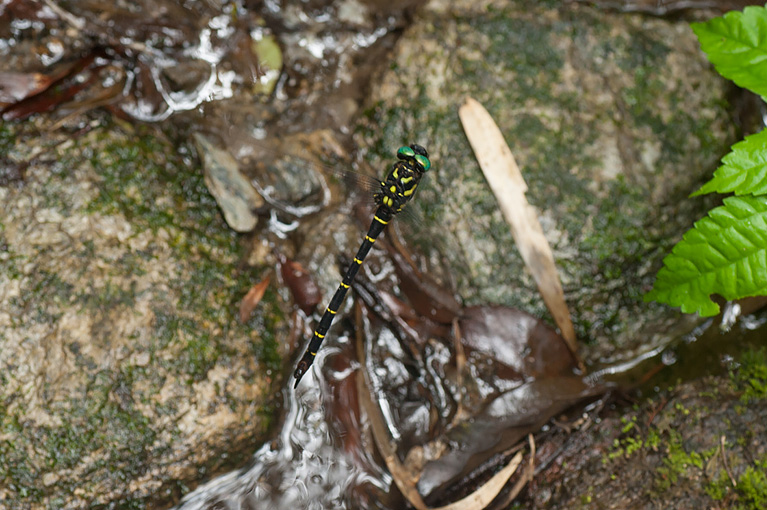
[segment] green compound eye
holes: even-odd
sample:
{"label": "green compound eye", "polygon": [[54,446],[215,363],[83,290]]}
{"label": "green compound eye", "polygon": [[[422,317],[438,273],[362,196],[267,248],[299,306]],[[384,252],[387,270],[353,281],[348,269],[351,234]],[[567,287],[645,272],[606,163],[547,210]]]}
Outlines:
{"label": "green compound eye", "polygon": [[412,157],[416,154],[415,153],[413,149],[407,146],[403,146],[398,149],[397,153],[397,157],[400,159],[404,159],[408,157]]}
{"label": "green compound eye", "polygon": [[430,168],[431,164],[428,158],[422,155],[419,154],[414,156],[414,158],[419,165],[425,170],[423,171],[428,171]]}

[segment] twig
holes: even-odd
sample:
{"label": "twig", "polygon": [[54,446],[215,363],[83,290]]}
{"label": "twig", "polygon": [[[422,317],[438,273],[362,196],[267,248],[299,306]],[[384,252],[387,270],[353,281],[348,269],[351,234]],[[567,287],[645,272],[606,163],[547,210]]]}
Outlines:
{"label": "twig", "polygon": [[57,14],[65,21],[78,30],[81,31],[85,28],[85,20],[74,15],[67,11],[51,0],[44,0],[44,3],[53,11]]}
{"label": "twig", "polygon": [[737,487],[737,483],[729,467],[725,450],[725,445],[726,439],[724,435],[720,435],[720,446],[722,458],[725,470],[731,482],[733,487]]}
{"label": "twig", "polygon": [[528,479],[528,483],[532,481],[535,470],[534,467],[535,461],[536,447],[533,435],[528,433],[528,440],[531,452],[530,453],[529,469],[526,475]]}

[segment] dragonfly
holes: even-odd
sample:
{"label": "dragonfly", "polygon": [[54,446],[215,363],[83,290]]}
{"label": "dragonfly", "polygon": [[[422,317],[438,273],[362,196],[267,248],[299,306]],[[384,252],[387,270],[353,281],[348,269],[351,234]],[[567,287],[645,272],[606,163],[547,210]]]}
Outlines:
{"label": "dragonfly", "polygon": [[317,353],[357,273],[374,243],[390,221],[402,210],[413,197],[420,180],[432,166],[425,148],[417,144],[399,147],[396,154],[398,158],[374,195],[376,209],[369,228],[356,255],[350,265],[317,326],[306,350],[296,367],[294,374],[296,388],[313,363]]}

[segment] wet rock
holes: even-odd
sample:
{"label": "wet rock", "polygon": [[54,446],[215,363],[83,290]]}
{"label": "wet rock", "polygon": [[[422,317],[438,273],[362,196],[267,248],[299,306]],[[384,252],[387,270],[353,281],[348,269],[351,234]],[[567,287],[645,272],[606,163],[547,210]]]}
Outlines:
{"label": "wet rock", "polygon": [[333,140],[333,134],[327,131],[317,131],[312,133],[289,136],[282,136],[260,141],[249,149],[247,160],[250,164],[243,172],[271,206],[278,210],[299,218],[319,211],[328,201],[328,193],[325,181],[330,175],[328,164],[322,161],[322,150],[324,143]]}
{"label": "wet rock", "polygon": [[[239,324],[234,305],[247,291],[251,279],[233,269],[242,253],[235,234],[224,224],[198,170],[190,171],[172,146],[155,132],[122,132],[117,126],[108,124],[76,139],[58,132],[30,140],[18,126],[4,127],[0,147],[13,140],[14,157],[28,164],[23,185],[0,187],[0,423],[3,439],[0,445],[0,508],[84,508],[122,504],[152,506],[176,491],[180,480],[192,481],[202,472],[228,462],[221,452],[242,446],[248,451],[269,424],[263,413],[279,357],[276,344],[264,339],[280,331],[278,304],[268,293],[246,324]],[[269,324],[270,333],[265,338],[257,324]]]}
{"label": "wet rock", "polygon": [[217,148],[202,135],[196,133],[195,138],[204,169],[206,185],[221,209],[228,225],[236,232],[249,232],[257,226],[258,218],[254,211],[263,206],[264,200],[256,191],[242,174],[236,161],[229,153]]}
{"label": "wet rock", "polygon": [[486,106],[506,138],[529,187],[527,198],[535,208],[555,257],[585,360],[621,360],[660,345],[690,330],[699,319],[682,316],[678,311],[641,301],[663,259],[675,241],[712,205],[713,199],[687,199],[687,195],[712,173],[736,136],[724,99],[730,86],[713,71],[686,22],[601,11],[579,4],[508,3],[432,2],[398,45],[393,70],[384,75],[372,92],[375,111],[364,120],[357,144],[375,149],[375,157],[385,158],[385,149],[409,139],[428,146],[434,166],[413,204],[431,222],[420,226],[438,240],[429,255],[433,269],[448,265],[441,280],[455,279],[456,291],[467,304],[502,303],[545,318],[548,314],[514,246],[510,233],[459,125],[456,111],[468,94]]}

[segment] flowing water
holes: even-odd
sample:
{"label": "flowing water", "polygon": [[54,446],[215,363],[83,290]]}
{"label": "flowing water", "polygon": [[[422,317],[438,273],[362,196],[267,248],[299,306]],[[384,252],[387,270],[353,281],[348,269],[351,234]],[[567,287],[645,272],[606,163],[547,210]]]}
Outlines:
{"label": "flowing water", "polygon": [[[339,395],[333,388],[343,385],[353,374],[354,362],[346,361],[338,368],[312,369],[295,393],[288,383],[282,393],[286,415],[276,436],[254,453],[251,464],[207,482],[185,497],[176,510],[268,509],[306,508],[315,509],[368,509],[401,508],[404,503],[393,493],[392,479],[382,462],[368,450],[369,445],[337,434],[344,429],[343,412],[355,412],[344,407],[345,402],[333,402]],[[643,393],[649,395],[683,381],[727,371],[744,350],[767,345],[767,311],[739,318],[725,333],[715,321],[709,321],[686,336],[648,353],[609,367],[597,367],[592,376],[621,382],[625,387],[639,385]],[[330,345],[323,349],[315,366],[322,367],[329,358],[337,357],[350,349],[348,336],[327,341]]]}
{"label": "flowing water", "polygon": [[[365,508],[374,509],[395,508],[386,504],[392,483],[391,476],[363,449],[349,451],[344,449],[344,440],[333,433],[338,428],[337,417],[329,416],[322,401],[322,392],[329,392],[328,383],[318,370],[311,370],[296,391],[288,385],[282,391],[285,413],[283,424],[273,439],[265,443],[254,455],[250,465],[212,480],[185,497],[176,509],[284,509],[295,508],[320,509]],[[349,369],[340,371],[329,371],[328,377],[336,384],[351,376]],[[327,355],[339,352],[337,347],[327,346],[318,354],[316,365],[323,365]]]}

